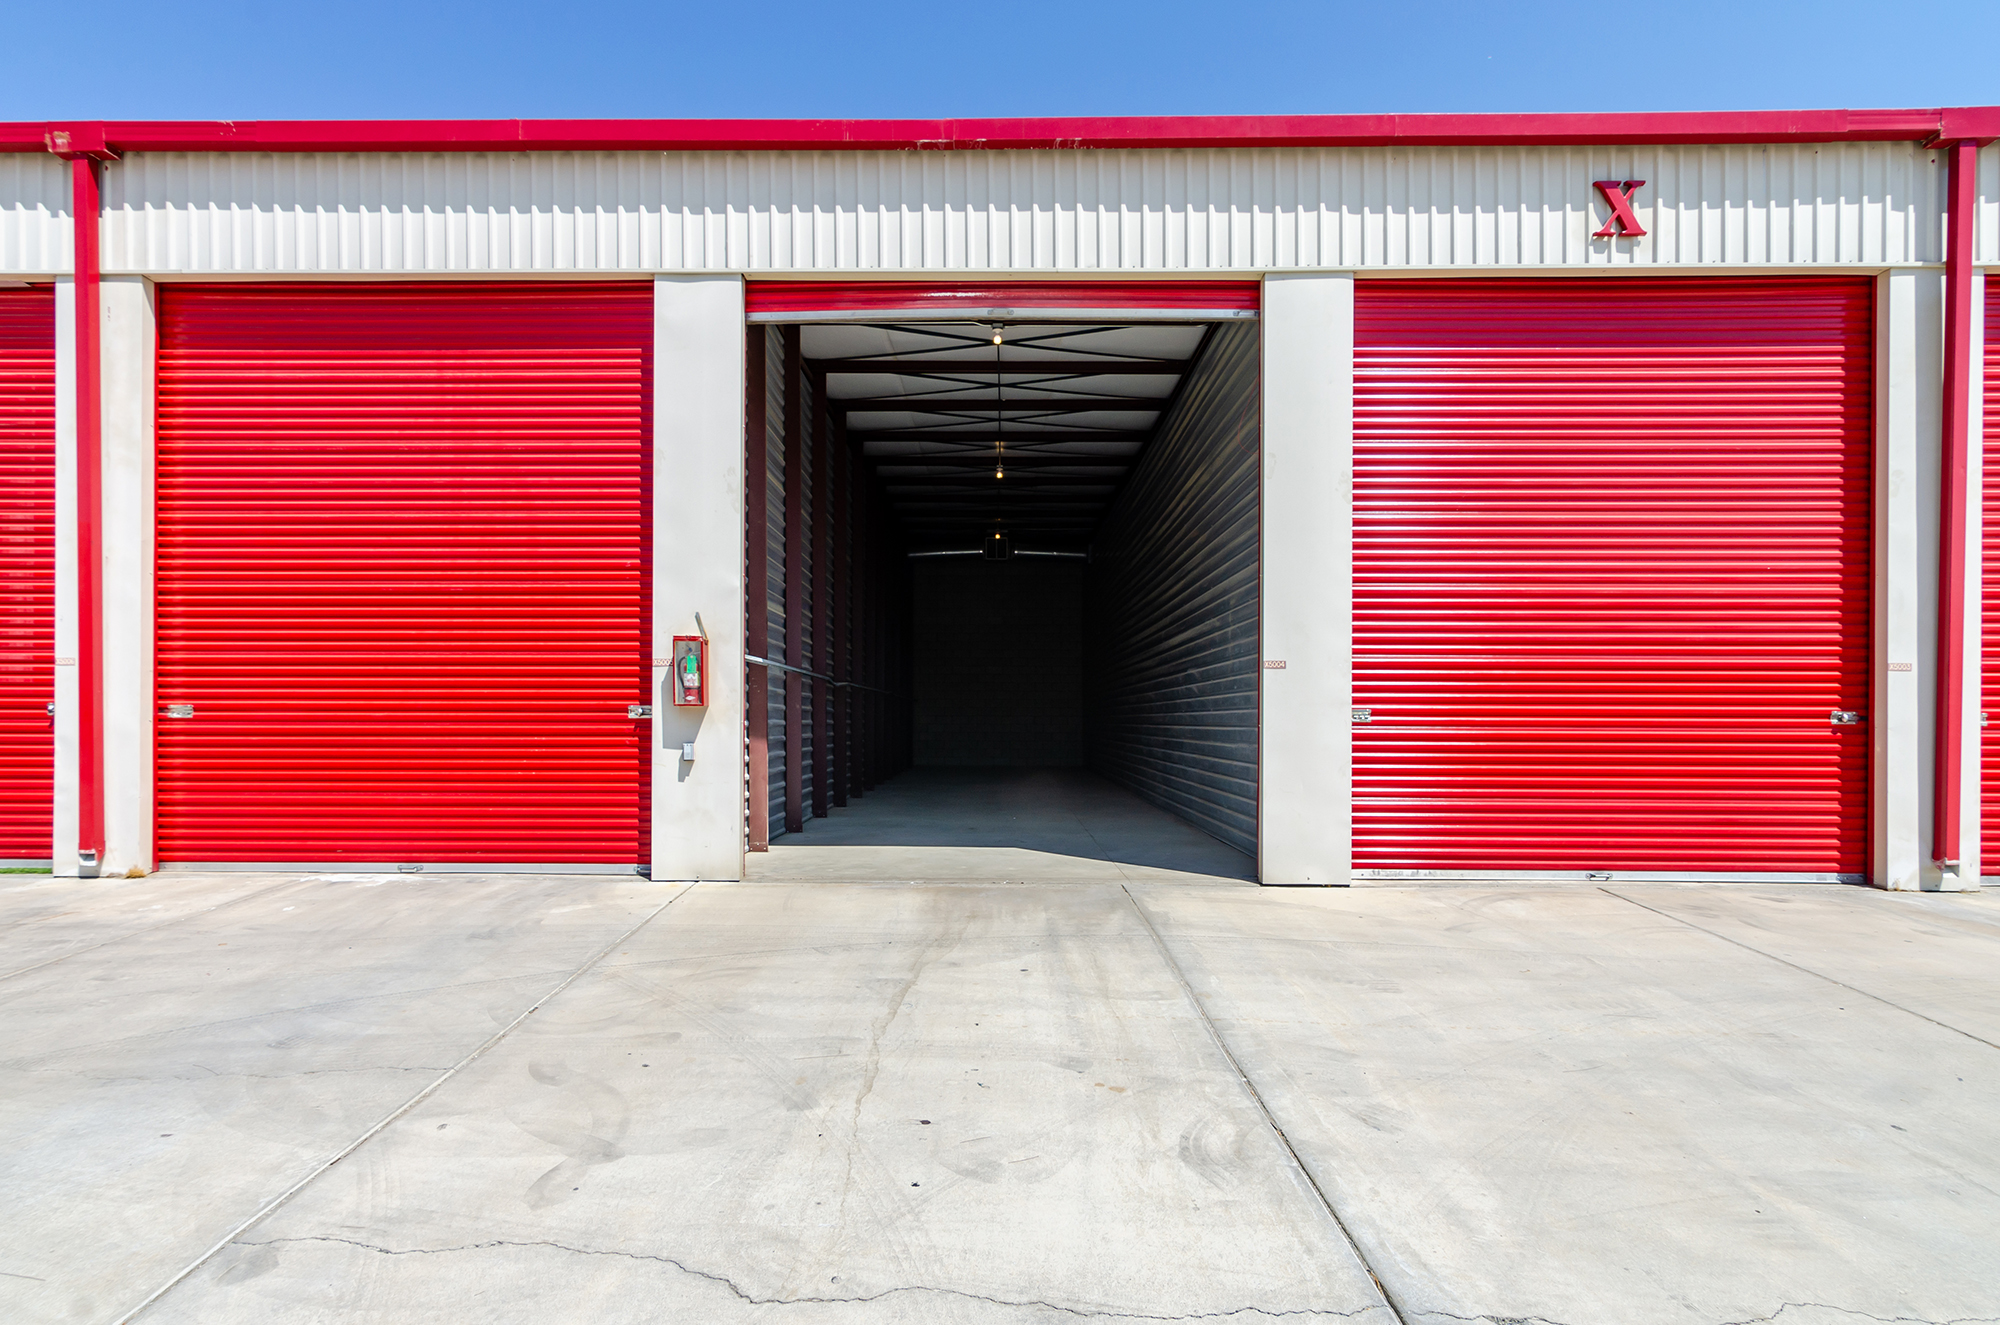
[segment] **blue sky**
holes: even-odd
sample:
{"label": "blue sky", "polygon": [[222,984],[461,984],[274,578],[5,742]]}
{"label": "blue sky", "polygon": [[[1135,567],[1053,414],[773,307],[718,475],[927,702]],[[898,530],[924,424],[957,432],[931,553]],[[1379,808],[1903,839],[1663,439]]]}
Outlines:
{"label": "blue sky", "polygon": [[0,118],[889,117],[1418,111],[1612,111],[1991,104],[2000,101],[2000,0],[1894,4],[1848,0],[1656,4],[1459,3],[1125,0],[765,3],[384,3],[380,0],[145,3],[109,0],[84,8],[0,0],[0,21],[16,40],[0,85]]}

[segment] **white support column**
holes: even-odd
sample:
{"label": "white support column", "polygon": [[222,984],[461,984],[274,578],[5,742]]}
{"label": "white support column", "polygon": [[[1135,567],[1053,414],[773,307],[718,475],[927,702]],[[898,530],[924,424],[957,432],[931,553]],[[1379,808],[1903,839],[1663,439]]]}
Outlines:
{"label": "white support column", "polygon": [[1977,889],[1986,867],[1981,859],[1982,726],[1983,522],[1984,424],[1983,413],[1986,274],[1974,272],[1971,304],[1970,391],[1971,401],[1968,444],[1967,535],[1970,550],[1965,598],[1965,648],[1963,673],[1969,691],[1963,709],[1965,726],[1961,747],[1961,830],[1958,859],[1962,862],[1960,886],[1965,890]]}
{"label": "white support column", "polygon": [[80,691],[77,661],[79,644],[77,539],[76,384],[75,285],[72,277],[55,279],[55,573],[53,698],[55,703],[52,871],[55,876],[78,877]]}
{"label": "white support column", "polygon": [[1352,878],[1353,281],[1349,273],[1271,275],[1263,282],[1261,519],[1259,881],[1279,885],[1346,885]]}
{"label": "white support column", "polygon": [[[741,879],[744,845],[743,681],[744,667],[743,498],[745,297],[739,276],[660,277],[655,280],[652,688],[654,706],[651,823],[651,877],[656,880]],[[676,634],[705,634],[708,640],[708,702],[705,708],[673,708],[670,673],[671,639]],[[683,742],[696,742],[696,760],[681,759]]]}
{"label": "white support column", "polygon": [[102,468],[104,632],[105,850],[100,877],[138,876],[154,870],[154,573],[156,317],[153,283],[140,277],[105,277],[102,282]]}
{"label": "white support column", "polygon": [[1869,721],[1872,742],[1870,883],[1889,890],[1919,889],[1937,872],[1929,853],[1934,751],[1941,415],[1943,275],[1938,271],[1899,269],[1878,276],[1876,323],[1873,621]]}

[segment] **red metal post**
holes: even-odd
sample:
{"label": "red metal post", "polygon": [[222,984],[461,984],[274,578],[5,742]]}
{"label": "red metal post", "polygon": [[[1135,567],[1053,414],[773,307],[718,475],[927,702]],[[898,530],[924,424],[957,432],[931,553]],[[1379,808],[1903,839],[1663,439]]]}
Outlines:
{"label": "red metal post", "polygon": [[101,356],[102,322],[100,291],[100,159],[110,156],[99,143],[86,146],[60,134],[50,134],[49,148],[70,160],[73,184],[76,414],[79,806],[78,847],[81,863],[88,868],[102,863],[105,844],[103,705],[103,577]]}
{"label": "red metal post", "polygon": [[[744,640],[747,654],[763,657],[768,646],[768,592],[766,330],[755,325],[747,331],[745,434],[744,442],[745,566]],[[747,849],[753,853],[769,850],[768,668],[750,662],[744,669],[747,758]]]}
{"label": "red metal post", "polygon": [[[804,667],[804,632],[806,623],[804,501],[805,416],[804,375],[798,326],[787,326],[782,329],[784,401],[784,462],[785,662],[792,668]],[[803,677],[796,671],[785,671],[786,755],[784,808],[786,832],[803,831],[803,781],[809,758],[803,720]]]}
{"label": "red metal post", "polygon": [[1960,854],[1964,702],[1967,680],[1963,664],[1966,588],[1969,560],[1967,504],[1971,373],[1971,329],[1974,284],[1973,245],[1977,196],[1977,142],[1963,139],[1949,145],[1942,421],[1940,588],[1936,726],[1937,734],[1932,855],[1940,865],[1956,867]]}

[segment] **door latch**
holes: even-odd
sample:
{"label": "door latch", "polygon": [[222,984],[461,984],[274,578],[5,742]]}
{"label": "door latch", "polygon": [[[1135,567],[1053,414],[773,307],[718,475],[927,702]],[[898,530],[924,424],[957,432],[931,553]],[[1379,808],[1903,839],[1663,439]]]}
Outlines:
{"label": "door latch", "polygon": [[1356,707],[1351,709],[1351,721],[1355,724],[1367,724],[1372,723],[1372,708]]}
{"label": "door latch", "polygon": [[194,717],[194,708],[192,704],[180,703],[174,703],[166,705],[165,717],[179,719],[187,719]]}
{"label": "door latch", "polygon": [[1831,724],[1836,726],[1859,725],[1861,721],[1861,715],[1859,710],[1836,709],[1831,712],[1830,718]]}
{"label": "door latch", "polygon": [[651,704],[629,704],[627,708],[628,718],[634,720],[651,718],[653,710]]}

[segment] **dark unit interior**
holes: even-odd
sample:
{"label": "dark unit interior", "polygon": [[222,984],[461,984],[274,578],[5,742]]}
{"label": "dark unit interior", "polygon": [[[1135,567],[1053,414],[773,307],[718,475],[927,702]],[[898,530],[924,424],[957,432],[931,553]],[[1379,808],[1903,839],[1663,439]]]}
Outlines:
{"label": "dark unit interior", "polygon": [[1084,765],[1083,704],[1085,566],[1080,560],[1019,557],[997,562],[979,558],[924,558],[913,561],[912,763],[926,767],[1075,767]]}
{"label": "dark unit interior", "polygon": [[1248,855],[1256,844],[1258,335],[1254,318],[1223,322],[865,321],[752,327],[752,458],[750,594],[763,599],[768,626],[762,684],[752,667],[750,792],[770,837],[810,830],[810,821],[906,768],[952,769],[958,786],[982,770],[1089,769]]}

